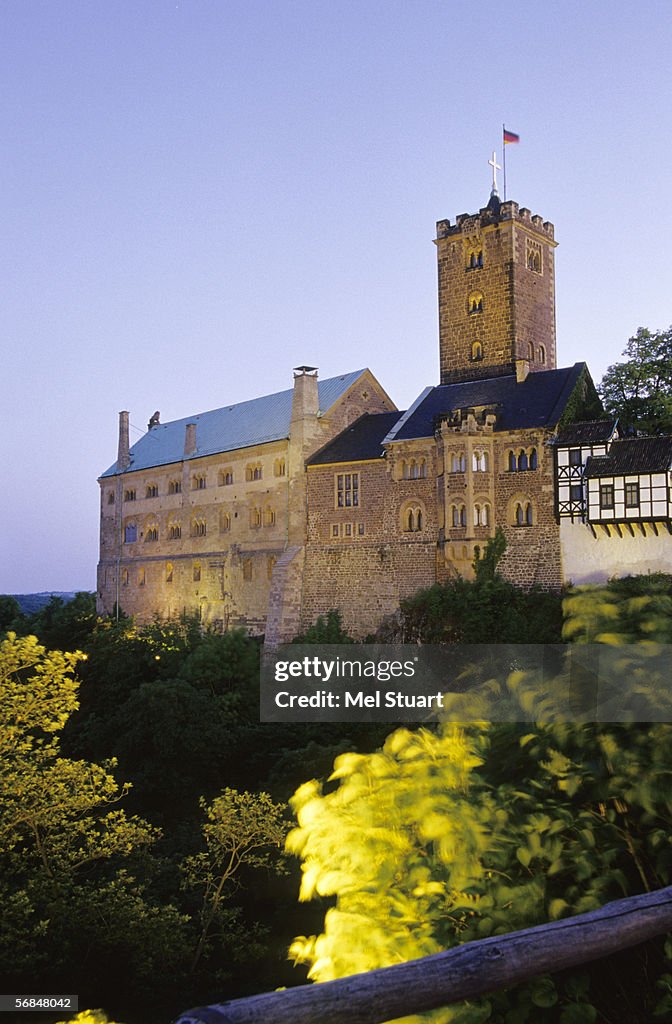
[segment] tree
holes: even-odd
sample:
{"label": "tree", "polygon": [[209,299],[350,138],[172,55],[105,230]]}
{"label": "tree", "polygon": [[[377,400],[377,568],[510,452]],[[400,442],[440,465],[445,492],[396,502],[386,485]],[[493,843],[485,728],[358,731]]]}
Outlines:
{"label": "tree", "polygon": [[285,807],[273,802],[268,794],[241,792],[227,787],[208,807],[204,800],[200,803],[207,816],[207,821],[203,828],[206,850],[187,859],[185,866],[188,885],[202,891],[201,930],[190,968],[195,970],[206,947],[212,927],[218,918],[230,926],[237,919],[225,905],[227,898],[238,883],[242,868],[269,868],[278,864],[277,852],[282,849],[288,828],[284,817]]}
{"label": "tree", "polygon": [[630,338],[623,353],[627,361],[608,366],[598,390],[606,411],[619,419],[621,430],[625,435],[654,435],[672,433],[672,326],[666,331],[652,331],[640,327],[635,336]]}
{"label": "tree", "polygon": [[141,978],[155,983],[157,974],[165,976],[180,961],[185,921],[173,907],[154,904],[133,872],[143,863],[146,879],[148,851],[159,833],[140,818],[127,816],[117,805],[127,790],[113,778],[114,761],[103,765],[61,757],[60,734],[70,715],[76,710],[78,683],[73,674],[80,655],[46,651],[35,637],[18,638],[11,632],[0,645],[0,901],[4,909],[0,921],[0,983],[26,986],[33,978],[99,998],[106,988],[115,993],[113,978],[123,974],[131,991]]}
{"label": "tree", "polygon": [[[415,958],[471,940],[489,937],[596,908],[611,899],[662,887],[672,882],[672,852],[668,838],[672,813],[672,727],[669,720],[643,724],[571,723],[553,696],[566,690],[561,667],[558,679],[545,680],[544,723],[443,724],[434,731],[398,729],[375,754],[337,757],[328,792],[316,780],[301,787],[291,801],[299,823],[288,839],[288,850],[302,859],[301,900],[329,899],[322,935],[297,937],[291,951],[297,961],[308,964],[312,980],[323,981]],[[604,1020],[640,1022],[667,1018],[672,1010],[672,943],[661,941],[563,976],[539,978],[510,992],[408,1018],[409,1022],[476,1024],[486,1020],[578,1024]],[[646,595],[635,581],[578,592],[567,605],[567,634],[581,641],[619,647],[626,661],[634,639],[666,640],[670,633],[669,580],[659,580],[654,595]],[[504,687],[526,708],[539,695],[539,680],[514,671]],[[654,691],[667,680],[650,680]]]}

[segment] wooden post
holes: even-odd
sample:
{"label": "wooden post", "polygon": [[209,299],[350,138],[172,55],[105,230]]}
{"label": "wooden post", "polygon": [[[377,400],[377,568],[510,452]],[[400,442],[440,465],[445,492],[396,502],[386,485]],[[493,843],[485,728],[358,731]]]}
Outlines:
{"label": "wooden post", "polygon": [[498,989],[510,987],[537,975],[563,970],[628,948],[672,929],[672,886],[654,892],[613,902],[598,910],[501,936],[471,942],[431,956],[329,982],[301,986],[187,1011],[174,1024],[350,1024],[379,1024],[467,999],[474,999]]}

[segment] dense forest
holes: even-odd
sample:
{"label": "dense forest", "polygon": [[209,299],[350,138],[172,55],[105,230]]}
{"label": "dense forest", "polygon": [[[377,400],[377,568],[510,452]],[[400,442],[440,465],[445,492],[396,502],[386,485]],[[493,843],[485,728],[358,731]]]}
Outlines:
{"label": "dense forest", "polygon": [[[11,598],[0,598],[1,834],[0,991],[79,993],[81,1007],[104,1007],[109,1019],[130,1024],[166,1024],[187,1007],[303,982],[336,977],[579,912],[672,882],[672,733],[669,724],[571,724],[548,717],[546,724],[436,725],[406,729],[383,724],[263,724],[258,717],[260,643],[241,632],[210,634],[192,620],[137,627],[128,619],[98,620],[91,595],[79,594],[69,603],[55,597],[37,613],[25,616]],[[498,576],[496,544],[477,561],[474,581],[459,580],[421,592],[403,605],[395,634],[406,642],[456,644],[501,643],[669,643],[672,632],[672,580],[666,577],[624,580],[559,596],[519,592]],[[431,1022],[629,1022],[672,1019],[672,949],[663,940],[564,976],[545,978],[477,1003],[422,1015]],[[334,612],[301,638],[301,642],[347,642]],[[70,1017],[20,1013],[16,1021],[52,1022]],[[510,683],[515,699],[526,700],[524,679]]]}

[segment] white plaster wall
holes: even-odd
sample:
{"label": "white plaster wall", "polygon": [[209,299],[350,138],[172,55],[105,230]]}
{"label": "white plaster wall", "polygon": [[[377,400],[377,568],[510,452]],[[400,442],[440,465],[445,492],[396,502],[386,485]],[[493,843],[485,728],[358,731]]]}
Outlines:
{"label": "white plaster wall", "polygon": [[604,582],[615,576],[640,575],[659,572],[672,573],[672,537],[662,522],[658,524],[659,536],[655,536],[650,524],[646,524],[646,537],[642,536],[638,526],[634,527],[636,535],[631,537],[626,527],[622,526],[623,537],[614,536],[608,537],[600,526],[596,526],[597,539],[588,525],[563,519],[560,524],[560,536],[563,579],[565,583],[582,584]]}

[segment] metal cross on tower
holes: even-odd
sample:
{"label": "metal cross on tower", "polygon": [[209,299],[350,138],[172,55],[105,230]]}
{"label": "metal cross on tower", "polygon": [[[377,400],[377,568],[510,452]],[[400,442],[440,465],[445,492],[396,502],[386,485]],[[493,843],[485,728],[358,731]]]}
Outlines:
{"label": "metal cross on tower", "polygon": [[493,151],[492,155],[492,159],[488,161],[493,170],[493,174],[492,195],[498,195],[497,180],[496,174],[498,169],[502,169],[500,165],[496,161],[496,151]]}

